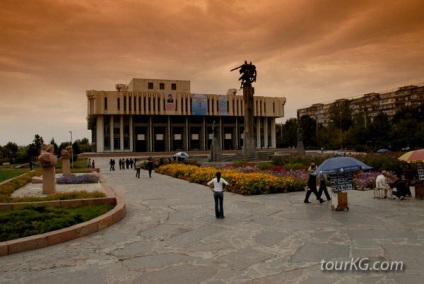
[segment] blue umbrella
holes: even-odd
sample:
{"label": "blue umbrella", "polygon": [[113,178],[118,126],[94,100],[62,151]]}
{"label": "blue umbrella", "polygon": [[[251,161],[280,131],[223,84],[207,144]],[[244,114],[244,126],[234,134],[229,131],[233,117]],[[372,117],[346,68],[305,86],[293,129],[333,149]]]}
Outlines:
{"label": "blue umbrella", "polygon": [[382,149],[377,150],[377,153],[383,153],[390,152],[390,150],[382,148]]}
{"label": "blue umbrella", "polygon": [[316,175],[321,173],[324,174],[332,174],[352,172],[362,170],[369,170],[373,168],[356,159],[352,157],[334,157],[328,159],[321,163],[321,165],[311,174]]}

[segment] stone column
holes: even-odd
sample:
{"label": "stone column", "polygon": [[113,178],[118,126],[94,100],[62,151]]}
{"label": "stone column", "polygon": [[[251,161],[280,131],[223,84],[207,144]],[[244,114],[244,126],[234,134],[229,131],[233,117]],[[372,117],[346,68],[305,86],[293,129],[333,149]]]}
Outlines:
{"label": "stone column", "polygon": [[55,183],[56,185],[55,174],[55,166],[48,166],[44,167],[43,165],[42,169],[43,173],[43,180],[42,178],[43,184],[43,194],[51,194],[56,192]]}
{"label": "stone column", "polygon": [[70,170],[70,159],[62,159],[62,170],[63,176],[67,176],[71,175]]}
{"label": "stone column", "polygon": [[244,141],[243,146],[242,153],[245,158],[255,158],[255,154],[256,150],[255,143],[253,119],[254,113],[254,101],[253,97],[254,93],[254,87],[243,87],[244,110]]}

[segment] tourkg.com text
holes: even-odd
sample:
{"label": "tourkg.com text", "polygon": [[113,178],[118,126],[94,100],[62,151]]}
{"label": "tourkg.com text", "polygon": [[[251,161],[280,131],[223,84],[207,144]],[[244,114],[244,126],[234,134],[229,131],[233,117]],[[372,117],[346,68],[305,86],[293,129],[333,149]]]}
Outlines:
{"label": "tourkg.com text", "polygon": [[403,261],[380,261],[370,262],[370,258],[354,258],[344,261],[334,261],[328,260],[330,261],[322,260],[320,262],[320,267],[322,271],[400,271],[404,270],[404,265]]}

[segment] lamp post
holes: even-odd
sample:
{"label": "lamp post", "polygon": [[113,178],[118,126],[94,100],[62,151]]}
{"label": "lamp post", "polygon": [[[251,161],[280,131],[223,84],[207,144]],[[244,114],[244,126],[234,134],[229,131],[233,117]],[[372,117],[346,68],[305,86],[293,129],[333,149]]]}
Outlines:
{"label": "lamp post", "polygon": [[71,168],[73,168],[73,153],[72,138],[72,131],[69,131],[69,132],[71,136],[71,138],[70,145],[72,149],[71,150]]}
{"label": "lamp post", "polygon": [[339,121],[340,137],[339,141],[340,143],[340,147],[341,151],[343,149],[342,146],[342,129],[341,120],[342,120],[341,116],[342,114],[340,110],[339,115]]}

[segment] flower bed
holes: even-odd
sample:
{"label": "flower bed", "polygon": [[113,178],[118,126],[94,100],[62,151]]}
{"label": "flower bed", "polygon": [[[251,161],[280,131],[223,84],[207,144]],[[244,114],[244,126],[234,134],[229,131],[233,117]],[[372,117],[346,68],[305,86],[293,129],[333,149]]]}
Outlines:
{"label": "flower bed", "polygon": [[80,175],[75,175],[63,176],[59,178],[56,179],[56,183],[59,184],[78,184],[95,183],[99,182],[99,176],[94,174],[84,174]]}
{"label": "flower bed", "polygon": [[225,188],[231,192],[244,195],[251,195],[277,193],[287,192],[299,190],[304,190],[303,187],[306,181],[303,181],[301,186],[295,179],[293,176],[281,176],[260,172],[242,172],[232,169],[220,169],[209,167],[199,167],[181,164],[171,164],[169,165],[164,165],[155,170],[156,172],[167,175],[179,178],[184,178],[194,183],[205,184],[214,177],[217,171],[221,171],[223,178],[227,180],[230,184]]}

